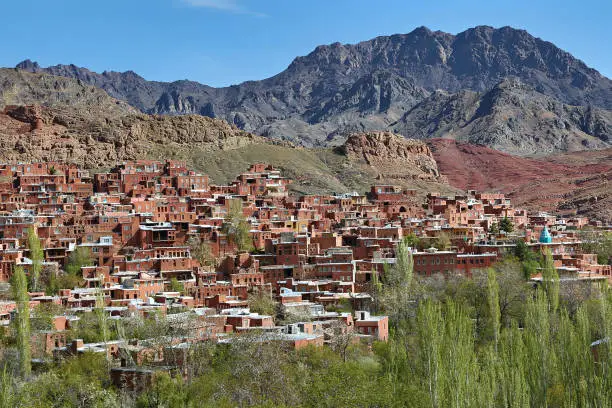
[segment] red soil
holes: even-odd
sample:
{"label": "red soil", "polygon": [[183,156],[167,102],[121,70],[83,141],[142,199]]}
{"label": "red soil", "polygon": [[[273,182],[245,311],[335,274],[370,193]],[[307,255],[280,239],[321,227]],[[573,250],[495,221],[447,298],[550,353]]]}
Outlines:
{"label": "red soil", "polygon": [[[608,221],[612,214],[612,185],[607,184],[612,177],[612,149],[578,152],[539,158],[527,158],[514,156],[482,146],[462,143],[446,139],[432,139],[429,144],[441,173],[446,176],[451,185],[464,190],[471,189],[486,191],[499,191],[505,193],[517,204],[531,209],[564,211],[596,216]],[[590,214],[596,206],[598,214]]]}

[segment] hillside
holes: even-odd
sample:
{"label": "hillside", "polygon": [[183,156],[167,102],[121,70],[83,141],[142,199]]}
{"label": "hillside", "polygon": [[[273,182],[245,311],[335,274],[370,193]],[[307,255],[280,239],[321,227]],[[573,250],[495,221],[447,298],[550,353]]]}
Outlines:
{"label": "hillside", "polygon": [[456,142],[451,140],[433,139],[428,142],[441,172],[447,176],[449,184],[462,190],[469,189],[504,192],[518,205],[534,210],[558,211],[570,214],[574,213],[612,222],[612,149],[549,156],[536,159],[513,156],[482,146]]}
{"label": "hillside", "polygon": [[[254,162],[267,162],[280,168],[297,182],[292,188],[297,192],[334,192],[364,191],[377,182],[390,182],[419,189],[423,193],[428,190],[453,191],[440,176],[435,163],[427,146],[420,142],[411,142],[397,136],[392,136],[398,146],[413,146],[405,151],[400,160],[427,162],[427,166],[411,171],[410,178],[395,179],[393,175],[387,175],[384,163],[370,164],[363,158],[328,149],[309,149],[272,141],[246,132],[221,120],[195,115],[169,116],[134,113],[132,109],[121,103],[95,88],[81,85],[78,81],[62,78],[62,92],[69,95],[64,99],[51,94],[40,99],[52,101],[49,106],[33,105],[8,105],[0,110],[0,162],[59,161],[72,162],[91,169],[110,167],[122,161],[147,158],[164,160],[170,158],[185,160],[191,166],[210,175],[215,182],[226,183]],[[85,98],[75,109],[70,102],[73,95],[92,91],[101,93],[91,100]],[[21,74],[29,79],[54,78],[47,75]],[[23,92],[19,100],[32,101],[38,97]],[[421,148],[413,149],[416,144]]]}
{"label": "hillside", "polygon": [[84,114],[97,115],[101,113],[109,117],[116,117],[132,113],[138,113],[138,111],[125,102],[109,97],[107,93],[96,87],[79,80],[40,73],[31,73],[21,70],[0,68],[0,108],[9,105],[26,105],[41,104],[51,107],[64,107],[69,106],[72,110]]}
{"label": "hillside", "polygon": [[[350,133],[377,130],[390,130],[408,137],[428,138],[437,137],[454,138],[481,143],[520,155],[590,149],[609,146],[612,131],[609,126],[612,107],[612,81],[563,50],[522,30],[479,26],[454,35],[421,27],[409,33],[379,37],[356,44],[332,44],[318,47],[308,55],[296,58],[284,71],[270,78],[222,88],[214,88],[191,81],[161,82],[147,81],[131,71],[97,73],[72,65],[60,65],[44,68],[31,61],[20,62],[18,69],[74,78],[100,88],[144,112],[164,114],[197,114],[224,119],[247,131],[275,139],[289,140],[307,146],[340,145]],[[521,85],[511,92],[521,103],[493,98],[509,79]],[[430,105],[451,110],[412,124],[412,119]],[[491,102],[499,115],[486,115]],[[479,113],[474,124],[465,125],[473,113]],[[443,127],[438,123],[437,116],[444,120]],[[507,127],[505,116],[513,118]],[[492,141],[482,135],[494,134]],[[454,113],[454,103],[459,103],[458,111]],[[515,141],[520,149],[511,149]]]}

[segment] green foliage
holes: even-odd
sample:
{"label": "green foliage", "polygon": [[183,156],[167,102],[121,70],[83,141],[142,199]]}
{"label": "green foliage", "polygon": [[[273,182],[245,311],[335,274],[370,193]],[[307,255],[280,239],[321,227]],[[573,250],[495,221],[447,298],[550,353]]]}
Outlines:
{"label": "green foliage", "polygon": [[108,318],[104,309],[105,305],[104,294],[101,288],[96,289],[96,298],[94,311],[99,332],[102,341],[105,343],[109,341],[110,332],[108,322]]}
{"label": "green foliage", "polygon": [[407,235],[403,238],[403,243],[409,247],[414,248],[418,250],[420,250],[424,249],[426,245],[425,241],[424,241],[418,237],[413,233],[411,233]]}
{"label": "green foliage", "polygon": [[139,396],[136,402],[136,407],[141,408],[170,407],[182,407],[187,406],[188,396],[186,388],[180,378],[173,378],[168,374],[164,372],[160,372],[155,374],[152,381],[152,385],[148,391]]}
{"label": "green foliage", "polygon": [[411,304],[411,295],[413,287],[413,258],[405,242],[399,242],[396,248],[396,254],[395,263],[391,265],[386,264],[382,275],[381,284],[378,283],[378,279],[375,280],[376,290],[373,294],[377,306],[384,313],[388,314],[392,322],[396,324],[407,318],[410,312]]}
{"label": "green foliage", "polygon": [[542,284],[549,302],[549,306],[552,312],[556,312],[558,308],[559,304],[560,283],[559,276],[554,263],[550,250],[547,248],[544,255],[544,263],[542,269]]}
{"label": "green foliage", "polygon": [[77,247],[69,256],[65,268],[66,273],[70,275],[77,276],[81,273],[81,268],[84,266],[89,266],[93,265],[93,259],[92,261],[90,250],[86,247]]}
{"label": "green foliage", "polygon": [[508,217],[504,217],[499,223],[499,230],[508,233],[512,232],[514,230],[514,226],[512,222]]}
{"label": "green foliage", "polygon": [[40,290],[39,285],[40,276],[42,268],[42,264],[44,259],[44,254],[35,226],[30,226],[27,231],[27,237],[29,253],[29,256],[32,261],[32,264],[30,274],[30,287],[32,291],[36,291]]}
{"label": "green foliage", "polygon": [[[373,286],[381,290],[382,306],[404,308],[401,312],[392,311],[394,320],[389,341],[385,343],[374,342],[371,348],[361,346],[309,348],[294,350],[282,343],[266,339],[261,332],[250,331],[234,337],[227,344],[193,343],[187,351],[183,375],[156,374],[150,388],[139,394],[120,393],[111,387],[104,355],[88,353],[55,363],[42,372],[20,381],[7,370],[0,371],[0,403],[4,406],[33,407],[236,407],[547,407],[612,407],[612,357],[610,341],[591,347],[592,341],[609,338],[612,333],[612,303],[607,289],[578,304],[572,314],[561,304],[555,308],[548,295],[555,297],[554,277],[535,291],[524,281],[519,259],[508,258],[473,279],[453,278],[422,281],[412,275],[409,253],[398,247],[398,262],[386,270],[381,283],[373,279]],[[136,338],[159,342],[168,337],[178,338],[185,334],[175,323],[154,315],[148,319],[135,318],[123,320],[119,337],[126,340]],[[100,338],[101,324],[95,313],[82,315],[78,330],[87,330]],[[384,303],[390,293],[406,303]],[[76,335],[90,342],[95,340],[75,331],[69,337]],[[546,254],[545,270],[551,260],[550,254]],[[398,296],[394,288],[403,288]],[[110,327],[109,339],[115,335]],[[45,314],[36,310],[35,316]]]}
{"label": "green foliage", "polygon": [[53,407],[97,407],[101,408],[122,406],[115,392],[109,388],[108,373],[104,358],[101,354],[85,353],[85,354],[60,363],[46,372],[37,376],[29,382],[22,385],[15,398],[17,402],[15,406],[24,407],[42,408]]}
{"label": "green foliage", "polygon": [[533,251],[529,247],[522,239],[518,239],[520,240],[515,241],[515,246],[513,252],[514,256],[521,262],[521,268],[523,272],[525,279],[528,279],[535,275],[540,265],[539,264],[538,255]]}
{"label": "green foliage", "polygon": [[51,330],[53,325],[52,324],[54,316],[59,316],[64,314],[64,307],[53,303],[42,303],[32,309],[31,326],[32,331],[44,331]]}
{"label": "green foliage", "polygon": [[277,302],[275,302],[270,291],[258,287],[253,289],[251,293],[249,293],[248,300],[249,307],[251,312],[258,313],[262,315],[275,316],[277,311]]}
{"label": "green foliage", "polygon": [[19,355],[20,372],[24,377],[28,377],[31,372],[31,349],[30,326],[30,319],[29,296],[27,292],[27,280],[23,267],[17,266],[12,277],[12,283],[13,295],[17,305],[16,311],[15,322],[17,344],[17,348]]}
{"label": "green foliage", "polygon": [[491,324],[491,329],[493,333],[495,349],[497,351],[500,328],[500,322],[501,316],[499,300],[499,287],[494,269],[489,269],[487,275],[487,289],[488,295],[487,297],[489,308]]}
{"label": "green foliage", "polygon": [[85,247],[77,247],[68,257],[65,267],[65,273],[57,277],[55,287],[50,289],[60,288],[58,289],[72,289],[82,285],[83,281],[81,268],[84,266],[89,266],[93,265],[93,259],[92,261],[90,250]]}
{"label": "green foliage", "polygon": [[175,292],[184,293],[184,284],[181,282],[176,279],[178,278],[173,277],[170,281],[170,291]]}
{"label": "green foliage", "polygon": [[250,251],[254,248],[250,234],[250,225],[243,214],[242,209],[242,201],[237,199],[233,199],[230,201],[228,214],[224,221],[222,228],[222,232],[228,236],[229,241],[235,244],[239,251]]}
{"label": "green foliage", "polygon": [[440,232],[436,237],[435,241],[434,242],[434,247],[438,249],[439,250],[449,250],[452,244],[449,234],[445,232]]}
{"label": "green foliage", "polygon": [[520,322],[523,320],[525,311],[524,309],[526,301],[530,293],[530,286],[526,281],[521,271],[521,265],[515,258],[507,258],[499,262],[495,263],[493,267],[496,279],[499,289],[500,320],[502,325],[509,327],[512,321],[516,321]]}
{"label": "green foliage", "polygon": [[57,294],[59,292],[60,286],[57,275],[56,275],[55,271],[50,271],[47,276],[47,282],[45,286],[45,294],[49,296],[53,296]]}
{"label": "green foliage", "polygon": [[580,236],[582,243],[582,248],[583,252],[597,254],[598,263],[604,265],[608,264],[612,265],[612,232],[606,232],[589,229],[586,229],[580,232]]}
{"label": "green foliage", "polygon": [[97,342],[103,342],[117,339],[117,328],[101,316],[101,312],[99,308],[95,308],[93,313],[85,313],[81,315],[79,320],[68,333],[68,339],[83,339],[84,343]]}

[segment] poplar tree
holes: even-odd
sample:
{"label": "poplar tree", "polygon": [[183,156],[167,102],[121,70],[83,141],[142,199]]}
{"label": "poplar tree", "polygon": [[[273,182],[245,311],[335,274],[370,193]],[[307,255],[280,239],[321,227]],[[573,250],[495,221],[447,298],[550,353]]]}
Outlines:
{"label": "poplar tree", "polygon": [[27,279],[24,270],[20,265],[15,268],[12,280],[12,287],[14,296],[16,303],[16,316],[15,316],[17,344],[19,355],[20,369],[23,376],[28,377],[31,372],[31,346],[29,296],[27,290]]}
{"label": "poplar tree", "polygon": [[403,242],[398,242],[396,249],[396,254],[395,263],[392,265],[385,264],[382,276],[382,284],[380,293],[379,291],[380,304],[385,312],[389,314],[391,322],[396,325],[410,317],[410,305],[413,276],[413,258],[407,244]]}
{"label": "poplar tree", "polygon": [[550,311],[555,314],[559,305],[560,279],[557,270],[556,270],[550,249],[546,248],[544,255],[544,264],[542,270],[542,281],[549,304]]}
{"label": "poplar tree", "polygon": [[43,250],[41,246],[40,240],[37,234],[37,230],[34,226],[30,226],[27,231],[27,237],[29,252],[29,256],[32,261],[32,265],[30,273],[30,287],[32,291],[39,291],[39,286],[40,275],[42,268],[42,264],[44,259],[44,255]]}
{"label": "poplar tree", "polygon": [[523,334],[514,321],[510,328],[504,329],[501,334],[497,356],[498,356],[498,379],[499,391],[497,401],[497,406],[522,408],[530,406],[530,390],[527,382],[526,373],[526,347],[523,338]]}
{"label": "poplar tree", "polygon": [[538,291],[534,300],[530,300],[527,305],[524,330],[526,353],[526,375],[529,386],[532,399],[531,406],[546,406],[546,398],[549,387],[550,377],[555,370],[556,358],[554,349],[551,345],[550,311],[548,302],[546,292]]}
{"label": "poplar tree", "polygon": [[442,332],[444,328],[440,304],[429,300],[418,306],[416,322],[417,343],[419,354],[419,369],[420,375],[423,380],[425,389],[429,397],[431,406],[435,408],[444,406],[442,400],[442,365],[441,346]]}
{"label": "poplar tree", "polygon": [[441,361],[441,380],[444,392],[442,406],[460,408],[466,406],[476,406],[479,388],[478,379],[478,367],[474,350],[474,324],[462,307],[449,300],[444,306],[444,331],[440,337],[441,351],[442,356]]}
{"label": "poplar tree", "polygon": [[498,350],[498,343],[500,328],[500,321],[501,317],[499,301],[499,286],[497,282],[495,270],[489,268],[487,278],[487,291],[488,295],[487,298],[489,307],[491,323],[491,327],[493,334],[494,340],[495,354]]}
{"label": "poplar tree", "polygon": [[[106,347],[107,343],[109,339],[109,335],[108,320],[104,310],[105,305],[104,298],[104,294],[101,286],[96,290],[95,301],[95,313],[98,327],[103,341]],[[106,358],[108,363],[110,356],[109,358],[108,350],[106,350]],[[103,276],[101,276],[100,279],[101,285],[103,282]]]}

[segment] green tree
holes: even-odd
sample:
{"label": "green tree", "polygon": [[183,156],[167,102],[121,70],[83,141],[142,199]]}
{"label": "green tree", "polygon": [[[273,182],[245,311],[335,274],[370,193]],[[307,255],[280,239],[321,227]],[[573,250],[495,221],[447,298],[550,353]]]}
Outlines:
{"label": "green tree", "polygon": [[495,271],[493,269],[489,269],[487,275],[487,291],[488,295],[487,297],[489,308],[491,323],[491,327],[494,339],[495,351],[497,353],[500,328],[500,321],[501,317],[499,301],[499,286],[497,282]]}
{"label": "green tree", "polygon": [[501,219],[499,223],[499,229],[504,232],[509,233],[513,231],[514,230],[514,226],[511,220],[506,216],[503,216],[505,217]]}
{"label": "green tree", "polygon": [[174,292],[184,293],[184,284],[177,279],[176,277],[172,277],[170,281],[170,290]]}
{"label": "green tree", "polygon": [[447,250],[451,247],[452,243],[449,234],[445,232],[440,232],[436,237],[435,241],[434,242],[434,246],[439,250]]}
{"label": "green tree", "polygon": [[489,234],[494,235],[500,234],[499,233],[500,229],[497,223],[492,223],[490,227],[489,228]]}
{"label": "green tree", "polygon": [[420,249],[423,245],[423,244],[422,240],[413,233],[410,233],[403,238],[403,242],[408,246],[416,249]]}
{"label": "green tree", "polygon": [[248,296],[248,301],[249,307],[251,312],[258,313],[262,315],[275,316],[277,311],[277,304],[274,300],[270,291],[263,288],[255,287]]}
{"label": "green tree", "polygon": [[[96,294],[95,307],[94,312],[96,316],[98,326],[102,340],[105,344],[109,341],[110,333],[109,331],[108,320],[106,313],[104,309],[105,308],[104,293],[101,287],[96,289]],[[109,362],[110,355],[106,352],[107,361]],[[100,282],[103,282],[103,277],[101,277]]]}
{"label": "green tree", "polygon": [[222,232],[226,234],[230,242],[234,243],[237,247],[239,251],[250,251],[254,248],[250,234],[250,225],[243,214],[242,207],[242,201],[238,199],[233,199],[229,201],[229,209],[228,214],[224,221],[222,228]]}
{"label": "green tree", "polygon": [[542,267],[542,284],[549,302],[549,306],[552,313],[554,313],[558,310],[559,303],[560,281],[559,276],[554,263],[550,249],[546,248],[544,255],[544,263]]}
{"label": "green tree", "polygon": [[16,398],[16,385],[13,378],[7,370],[5,365],[0,372],[0,407],[7,408],[16,406],[15,400]]}
{"label": "green tree", "polygon": [[549,388],[553,382],[551,377],[555,374],[556,354],[553,346],[551,343],[551,325],[550,321],[551,311],[547,297],[546,291],[537,291],[535,299],[527,302],[527,308],[524,327],[525,351],[525,372],[527,383],[529,386],[532,406],[541,407],[548,405],[546,401]]}
{"label": "green tree", "polygon": [[55,270],[50,270],[47,275],[47,282],[45,286],[45,294],[51,296],[53,296],[57,294],[60,288],[57,275]]}
{"label": "green tree", "polygon": [[581,246],[584,253],[590,253],[597,254],[598,263],[604,265],[608,264],[612,265],[612,232],[606,232],[589,229],[580,230],[579,236],[581,240]]}
{"label": "green tree", "polygon": [[514,256],[518,258],[521,263],[521,268],[523,272],[525,279],[529,279],[535,274],[536,274],[539,267],[538,257],[534,251],[521,239],[515,240],[515,245],[513,251]]}
{"label": "green tree", "polygon": [[65,269],[64,267],[66,273],[57,278],[57,287],[61,289],[71,289],[80,286],[82,282],[82,273],[81,268],[85,266],[89,266],[93,265],[93,259],[92,261],[90,250],[85,247],[77,247],[69,256],[66,262]]}
{"label": "green tree", "polygon": [[19,355],[20,371],[24,377],[29,377],[31,370],[31,352],[30,319],[29,296],[27,290],[27,279],[24,271],[22,267],[16,266],[12,279],[13,294],[17,305],[15,321],[17,344]]}
{"label": "green tree", "polygon": [[529,293],[530,287],[522,275],[520,263],[514,258],[505,258],[501,262],[497,262],[492,266],[496,273],[496,279],[499,289],[499,294],[500,316],[501,324],[508,327],[512,321],[522,321],[524,314],[524,306]]}
{"label": "green tree", "polygon": [[39,283],[43,260],[44,260],[44,253],[39,238],[37,234],[37,230],[34,226],[30,226],[27,231],[27,237],[29,253],[29,258],[31,259],[32,263],[30,274],[30,287],[32,291],[39,291]]}
{"label": "green tree", "polygon": [[413,259],[407,245],[403,242],[398,242],[396,249],[395,263],[391,265],[385,264],[381,280],[383,285],[379,285],[379,291],[374,295],[379,297],[375,301],[385,313],[389,314],[390,319],[394,324],[398,324],[402,321],[408,318],[411,306],[410,298],[413,284]]}

